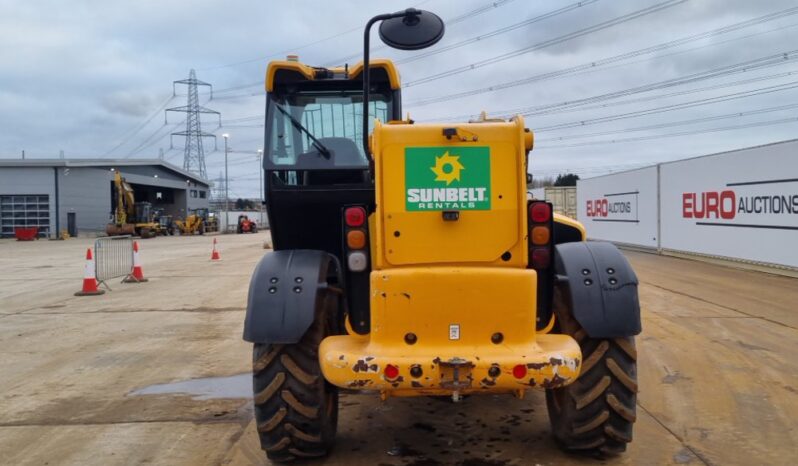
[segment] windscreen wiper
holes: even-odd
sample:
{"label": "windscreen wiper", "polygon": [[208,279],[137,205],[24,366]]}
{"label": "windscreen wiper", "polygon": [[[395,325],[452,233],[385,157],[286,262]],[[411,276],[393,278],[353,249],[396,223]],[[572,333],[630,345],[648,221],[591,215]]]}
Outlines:
{"label": "windscreen wiper", "polygon": [[313,143],[312,145],[327,159],[331,159],[331,153],[329,149],[323,144],[304,126],[287,111],[280,105],[273,101],[273,105],[284,115],[288,117],[294,127],[303,132],[311,139]]}

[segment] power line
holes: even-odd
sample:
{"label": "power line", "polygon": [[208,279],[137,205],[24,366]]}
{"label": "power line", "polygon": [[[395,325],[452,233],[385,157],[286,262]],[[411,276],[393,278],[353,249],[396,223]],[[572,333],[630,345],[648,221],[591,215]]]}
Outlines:
{"label": "power line", "polygon": [[427,83],[490,65],[512,58],[537,50],[561,43],[622,24],[681,4],[688,0],[669,0],[597,24],[589,27],[542,42],[530,45],[514,51],[495,56],[466,65],[454,68],[411,81],[405,84],[405,88]]}
{"label": "power line", "polygon": [[[530,107],[513,110],[509,113],[520,112],[525,115],[544,114],[565,109],[565,108],[580,107],[588,103],[592,103],[660,89],[664,89],[745,72],[785,64],[798,59],[798,50],[780,53],[748,61],[676,78],[636,87],[582,99],[537,107]],[[498,112],[503,114],[508,112]]]}
{"label": "power line", "polygon": [[585,174],[602,173],[611,172],[636,168],[651,165],[649,162],[638,162],[633,163],[614,165],[604,165],[583,167],[585,166],[566,168],[532,169],[531,173],[535,176],[552,176],[565,173]]}
{"label": "power line", "polygon": [[[473,18],[486,12],[505,6],[515,0],[496,0],[488,4],[474,9],[457,16],[444,22],[448,28],[454,25]],[[269,56],[223,66],[231,66],[265,60],[276,57],[282,56],[288,53],[304,48],[321,43],[358,30],[363,30],[363,25],[355,28],[306,45]],[[326,62],[323,66],[334,66],[346,63],[353,59],[359,58],[362,54],[362,50],[346,56]],[[262,85],[262,81],[252,83],[244,84],[218,90],[217,93],[228,92],[235,90],[239,90]],[[219,98],[231,98],[250,97],[265,94],[263,92],[244,95]],[[383,45],[372,48],[372,52],[387,48],[384,44]],[[415,5],[416,8],[431,0],[427,0]],[[585,0],[589,2],[599,1],[597,0]]]}
{"label": "power line", "polygon": [[[498,0],[484,6],[476,8],[448,20],[444,21],[447,28],[460,23],[474,18],[482,14],[506,5],[515,0]],[[359,58],[362,54],[362,50],[351,54],[325,63],[324,66],[334,66],[349,62],[351,60]],[[380,45],[372,48],[372,53],[389,47],[386,45]],[[586,0],[590,2],[599,0]]]}
{"label": "power line", "polygon": [[759,127],[771,126],[776,125],[794,122],[798,122],[798,117],[780,119],[730,126],[701,130],[696,130],[647,136],[599,141],[595,141],[560,145],[551,145],[538,147],[538,149],[572,148],[576,147],[587,146],[633,142],[645,141],[650,140],[710,133]]}
{"label": "power line", "polygon": [[255,124],[247,125],[239,124],[223,125],[223,128],[262,128],[266,125],[262,123],[260,124]]}
{"label": "power line", "polygon": [[[798,81],[795,82],[772,86],[709,98],[671,105],[593,119],[541,128],[536,133],[606,122],[626,118],[641,116],[704,105],[779,91],[798,88]],[[782,106],[729,114],[640,127],[623,130],[581,135],[565,136],[554,140],[564,140],[598,136],[671,127],[730,118],[747,116],[770,112],[787,110],[798,107],[798,103]],[[580,144],[544,146],[541,147],[571,147],[586,146],[592,144],[589,142]],[[247,164],[251,161],[242,160],[233,163],[236,165]],[[248,154],[255,151],[245,151],[241,153]],[[783,73],[785,75],[794,73]]]}
{"label": "power line", "polygon": [[[786,17],[798,13],[798,7],[795,7],[701,33],[688,36],[625,53],[552,72],[543,73],[499,84],[413,101],[405,103],[410,106],[422,106],[445,101],[501,90],[540,81],[564,76],[587,70],[594,70],[602,66],[684,45],[693,42],[725,34]],[[753,35],[773,32],[783,28],[765,31]],[[703,46],[698,48],[720,45],[716,43]],[[786,27],[793,27],[796,25],[790,25]]]}
{"label": "power line", "polygon": [[123,135],[121,140],[112,148],[104,153],[104,158],[110,155],[130,140],[157,116],[169,103],[175,96],[171,96],[166,99],[152,114],[141,123]]}
{"label": "power line", "polygon": [[232,119],[226,119],[222,120],[222,124],[225,125],[231,123],[237,123],[262,119],[265,116],[262,114],[256,114],[258,115],[253,115],[249,116],[236,118]]}
{"label": "power line", "polygon": [[[698,118],[636,127],[617,130],[589,133],[562,136],[558,137],[541,139],[544,141],[557,141],[555,142],[618,134],[624,134],[632,132],[647,131],[659,129],[703,123],[726,119],[739,118],[756,115],[787,110],[798,108],[798,104],[784,105],[753,110]],[[534,132],[538,134],[545,131],[538,130]]]}
{"label": "power line", "polygon": [[[159,141],[173,130],[185,123],[185,119],[180,122],[171,126],[166,124],[160,127],[148,137],[126,155],[125,158],[131,157],[135,154],[153,145]],[[164,129],[165,127],[167,130],[167,132],[163,134],[159,135]]]}
{"label": "power line", "polygon": [[[263,96],[267,93],[263,90],[256,92],[250,92],[246,94],[227,95],[215,98],[215,100],[224,100],[233,99],[246,98],[259,96]],[[259,81],[259,82],[252,84],[247,85],[243,87],[250,87],[259,86],[263,85],[263,81]]]}
{"label": "power line", "polygon": [[[486,66],[537,50],[554,45],[627,22],[683,3],[688,0],[669,0],[660,3],[574,32],[522,48],[515,51],[496,56],[480,61],[408,82],[402,87],[411,87]],[[237,90],[262,84],[258,82],[217,91],[222,92],[230,90]],[[328,66],[348,61],[352,56],[347,56],[325,65]],[[260,95],[260,93],[251,95]]]}
{"label": "power line", "polygon": [[[137,146],[122,158],[130,158],[135,154],[147,148],[151,147],[158,142],[170,132],[176,130],[180,126],[186,123],[186,118],[177,123],[169,126],[165,121],[164,125],[159,127]],[[169,128],[166,134],[157,135],[163,131],[163,129],[168,127]],[[216,152],[215,148],[212,152]],[[170,147],[169,151],[173,150]]]}
{"label": "power line", "polygon": [[596,2],[600,0],[583,0],[555,10],[550,11],[532,18],[481,34],[446,46],[434,48],[425,52],[401,59],[395,61],[396,64],[404,64],[439,54],[499,35],[504,34],[541,21],[546,20]]}
{"label": "power line", "polygon": [[[522,109],[528,110],[528,115],[534,114],[537,115],[543,115],[558,112],[571,111],[577,109],[577,107],[582,109],[603,107],[615,105],[625,104],[638,101],[650,100],[658,98],[662,98],[665,96],[651,96],[642,98],[629,100],[625,102],[617,102],[593,105],[592,107],[588,106],[584,103],[575,104],[572,102],[568,105],[549,110],[550,111],[536,110],[529,110],[538,108],[534,107],[523,107]],[[782,18],[787,15],[783,12],[792,12],[788,14],[795,14],[798,8],[792,8],[790,9],[768,15],[721,28],[710,31],[704,33],[686,37],[675,41],[671,41],[665,44],[671,44],[680,41],[684,41],[688,39],[697,40],[708,37],[707,34],[711,34],[718,35],[718,34],[730,32],[730,30],[727,30],[723,32],[718,32],[732,27],[736,28],[731,30],[736,30],[753,25],[753,21],[763,21],[763,18],[767,18],[779,14],[783,14]],[[253,116],[238,118],[225,121],[225,124],[232,123],[229,127],[239,127],[243,128],[256,127],[262,127],[262,125],[238,125],[234,123],[243,123],[262,119],[263,115],[255,115]],[[613,57],[604,60],[618,59],[617,61],[621,60],[617,57],[626,56],[626,58],[631,58],[634,54],[646,50],[650,51],[645,53],[651,53],[665,49],[651,50],[657,47],[662,47],[664,44],[659,44],[659,45],[642,49]],[[702,90],[707,90],[716,89],[722,87],[727,87],[734,84],[721,84],[723,85],[710,86],[702,89]],[[670,94],[668,95],[683,95],[683,94],[699,92],[699,90],[688,90]],[[647,90],[639,90],[626,94],[625,95],[631,95],[640,92],[647,92]],[[606,97],[607,100],[611,99],[615,99],[624,95],[623,94],[612,97]],[[725,73],[717,76],[713,76],[711,78],[725,76],[734,73]],[[746,81],[751,82],[756,80],[767,79],[769,78],[755,78]],[[766,65],[762,65],[762,67],[771,66],[782,63],[773,63]],[[555,130],[551,127],[546,129],[540,129],[537,131]],[[246,96],[227,96],[227,98],[235,98],[244,97]],[[591,68],[594,68],[601,65],[595,65],[599,62],[594,62]],[[792,72],[779,75],[777,76],[784,76],[792,74]],[[683,45],[683,43],[669,46],[674,47],[678,45]],[[736,71],[736,72],[749,71],[749,70]],[[577,66],[569,69],[574,70]],[[492,86],[495,88],[502,85]],[[708,103],[715,103],[714,100]],[[749,95],[743,95],[743,97],[747,97]],[[776,18],[770,18],[769,21]],[[744,24],[748,24],[745,26],[740,26]],[[711,77],[706,77],[704,79],[708,79]],[[754,91],[745,91],[749,93]],[[252,94],[256,96],[261,94]],[[583,125],[581,121],[579,126]],[[793,53],[796,51],[788,52],[789,53]],[[632,90],[636,89],[640,88],[632,88]],[[749,94],[753,96],[757,94]],[[600,102],[603,100],[599,100],[596,102]],[[686,107],[678,107],[681,108],[688,108]],[[259,82],[258,85],[263,84]],[[699,36],[705,36],[703,37],[697,37]],[[744,81],[740,81],[741,84]]]}
{"label": "power line", "polygon": [[[127,140],[122,141],[112,149],[106,152],[104,156],[109,156],[114,151],[120,147],[153,120],[156,115],[160,114],[165,108],[175,97],[189,94],[177,94],[173,93],[173,96],[164,101],[144,122],[140,124]],[[166,127],[166,121],[164,125],[159,127],[137,146],[131,151],[126,154],[123,158],[130,158],[134,154],[146,148],[151,146],[161,138],[153,140],[152,138]],[[184,124],[186,120],[185,119],[176,125],[171,126],[172,130],[176,129],[179,125]],[[153,141],[149,144],[146,144],[151,141]]]}
{"label": "power line", "polygon": [[[678,86],[731,75],[788,63],[798,58],[798,50],[791,50],[713,69],[697,73],[648,84],[580,99],[572,100],[549,104],[527,107],[520,107],[488,112],[497,116],[511,116],[516,114],[529,115],[539,115],[551,113],[598,102],[650,91]],[[472,113],[467,115],[452,116],[436,119],[451,120],[457,120],[466,119],[474,116]]]}
{"label": "power line", "polygon": [[208,71],[237,66],[268,60],[272,58],[279,57],[322,43],[329,41],[356,31],[362,30],[364,26],[360,25],[352,28],[303,45],[271,54],[266,56],[220,65],[203,68],[200,68],[199,71]]}
{"label": "power line", "polygon": [[[334,34],[318,40],[307,43],[303,45],[265,56],[221,65],[212,66],[204,68],[200,68],[199,71],[207,71],[243,65],[268,60],[272,58],[286,56],[284,55],[308,48],[354,32],[363,30],[363,24]],[[418,7],[432,0],[425,0],[416,4],[415,7]],[[512,0],[504,0],[508,2]]]}
{"label": "power line", "polygon": [[[544,80],[558,78],[574,74],[581,74],[598,71],[601,66],[626,59],[675,47],[687,43],[730,32],[797,13],[798,8],[793,8],[750,20],[661,44],[565,69],[533,76],[505,83],[467,91],[403,103],[408,106],[421,106],[500,90]],[[616,64],[615,66],[602,68],[604,70],[655,59],[660,59],[709,47],[715,47],[720,45],[782,30],[798,26],[798,22],[788,25],[726,40],[641,60],[633,62]],[[264,92],[221,97],[220,99],[233,99],[264,95]],[[444,118],[460,119],[473,117],[473,114]],[[655,99],[660,97],[655,96],[640,99],[640,101]],[[257,119],[262,119],[264,115],[258,115],[248,118]],[[424,121],[439,120],[443,118],[431,118]],[[595,107],[583,107],[586,109]],[[685,91],[690,93],[695,91]]]}
{"label": "power line", "polygon": [[[642,97],[631,99],[572,108],[563,110],[562,113],[598,109],[606,109],[612,107],[661,99],[666,98],[716,90],[764,81],[797,75],[798,71],[784,72],[729,82],[716,84],[708,86],[685,90]],[[541,127],[536,130],[540,131]]]}
{"label": "power line", "polygon": [[715,97],[707,98],[676,104],[669,105],[608,116],[582,120],[574,122],[560,124],[542,128],[541,131],[548,131],[572,128],[636,117],[644,116],[689,108],[733,100],[748,97],[798,88],[798,80],[794,82],[734,93]]}

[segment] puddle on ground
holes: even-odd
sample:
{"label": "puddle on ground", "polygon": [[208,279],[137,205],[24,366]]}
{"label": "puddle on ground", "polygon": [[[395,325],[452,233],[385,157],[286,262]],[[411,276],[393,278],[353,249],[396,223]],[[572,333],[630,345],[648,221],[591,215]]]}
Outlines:
{"label": "puddle on ground", "polygon": [[250,372],[231,376],[199,378],[170,383],[152,385],[133,391],[129,395],[175,394],[183,394],[190,395],[193,399],[200,400],[235,398],[252,398],[252,376]]}

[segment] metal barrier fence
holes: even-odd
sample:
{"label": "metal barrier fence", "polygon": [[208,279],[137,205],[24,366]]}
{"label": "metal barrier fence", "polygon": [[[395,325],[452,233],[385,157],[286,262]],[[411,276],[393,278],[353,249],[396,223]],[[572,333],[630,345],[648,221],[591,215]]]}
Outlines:
{"label": "metal barrier fence", "polygon": [[106,281],[113,278],[124,277],[130,275],[133,269],[133,242],[131,236],[113,236],[98,238],[95,242],[95,253],[96,259],[95,275],[98,282],[110,290]]}

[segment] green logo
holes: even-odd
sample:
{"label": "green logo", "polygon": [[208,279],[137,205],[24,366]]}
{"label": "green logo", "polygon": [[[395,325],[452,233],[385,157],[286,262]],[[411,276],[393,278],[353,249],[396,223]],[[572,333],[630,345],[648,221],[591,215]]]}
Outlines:
{"label": "green logo", "polygon": [[488,147],[412,147],[405,149],[405,171],[406,211],[477,210],[490,210],[490,152]]}

